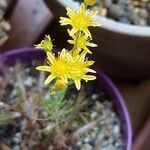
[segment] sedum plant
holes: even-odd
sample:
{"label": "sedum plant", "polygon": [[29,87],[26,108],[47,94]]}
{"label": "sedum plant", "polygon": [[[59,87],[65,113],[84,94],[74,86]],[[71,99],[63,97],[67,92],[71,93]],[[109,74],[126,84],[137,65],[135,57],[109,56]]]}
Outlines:
{"label": "sedum plant", "polygon": [[70,37],[71,38],[67,41],[72,45],[72,49],[68,49],[64,48],[60,51],[57,54],[53,52],[53,45],[52,40],[50,36],[45,36],[44,40],[42,40],[40,44],[35,45],[35,48],[43,50],[46,54],[47,65],[40,66],[36,67],[37,70],[47,72],[48,76],[45,81],[46,85],[50,83],[52,84],[49,87],[48,96],[42,98],[41,103],[42,107],[48,114],[47,120],[50,120],[51,124],[51,129],[47,134],[51,135],[55,133],[55,137],[53,140],[57,141],[56,147],[59,149],[63,149],[65,147],[66,139],[64,135],[70,131],[74,130],[76,122],[82,126],[89,121],[86,120],[87,113],[85,112],[87,104],[80,94],[76,96],[76,98],[72,100],[66,100],[67,90],[73,83],[78,91],[81,89],[81,84],[82,80],[87,82],[96,79],[95,75],[96,71],[90,68],[95,62],[87,59],[87,54],[92,54],[89,48],[98,46],[92,42],[92,36],[90,30],[89,32],[89,27],[97,27],[101,25],[97,23],[93,19],[97,13],[97,11],[89,10],[88,7],[94,5],[96,1],[94,0],[86,0],[80,6],[79,10],[73,10],[67,6],[67,17],[60,17],[60,22],[61,26],[69,25],[67,30]]}

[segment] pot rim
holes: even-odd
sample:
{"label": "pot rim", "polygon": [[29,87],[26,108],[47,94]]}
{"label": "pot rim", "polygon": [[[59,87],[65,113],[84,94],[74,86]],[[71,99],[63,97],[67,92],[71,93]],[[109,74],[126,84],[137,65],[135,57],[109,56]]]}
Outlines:
{"label": "pot rim", "polygon": [[[122,116],[119,114],[121,119],[123,119],[125,124],[126,124],[124,128],[123,129],[125,134],[126,148],[124,149],[129,150],[133,149],[132,148],[132,130],[131,121],[128,109],[127,110],[127,106],[123,97],[118,89],[107,75],[97,67],[95,65],[94,67],[97,72],[98,77],[98,81],[102,84],[102,86],[110,96],[115,98],[114,102],[118,102]],[[32,55],[32,57],[34,53],[37,54],[38,54],[38,58],[42,58],[44,57],[43,52],[39,50],[35,50],[34,48],[30,47],[23,47],[25,48],[21,48],[13,49],[10,51],[5,52],[0,54],[0,60],[5,61],[7,60],[7,58],[11,57],[16,58],[14,56],[18,55],[18,57],[22,54],[22,58],[24,55],[23,54]],[[8,63],[10,60],[8,58]],[[124,117],[124,118],[122,117],[123,115]],[[125,131],[126,129],[126,133]]]}
{"label": "pot rim", "polygon": [[[98,15],[93,19],[97,21],[102,24],[101,28],[114,32],[121,33],[119,34],[124,34],[133,36],[142,37],[150,37],[150,28],[149,26],[145,26],[133,25],[121,23],[109,18],[103,17]],[[69,7],[73,9],[75,9],[79,8],[79,3],[72,0],[71,1],[61,0],[55,0],[58,2],[64,7],[68,6]]]}

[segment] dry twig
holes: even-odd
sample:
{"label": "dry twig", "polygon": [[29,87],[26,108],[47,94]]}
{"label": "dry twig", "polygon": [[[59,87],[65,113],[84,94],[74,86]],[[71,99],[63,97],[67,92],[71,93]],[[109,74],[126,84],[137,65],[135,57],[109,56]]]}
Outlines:
{"label": "dry twig", "polygon": [[80,136],[84,134],[85,133],[86,133],[97,125],[101,120],[101,118],[100,118],[96,120],[91,122],[80,128],[72,134],[72,141],[77,140],[81,137]]}

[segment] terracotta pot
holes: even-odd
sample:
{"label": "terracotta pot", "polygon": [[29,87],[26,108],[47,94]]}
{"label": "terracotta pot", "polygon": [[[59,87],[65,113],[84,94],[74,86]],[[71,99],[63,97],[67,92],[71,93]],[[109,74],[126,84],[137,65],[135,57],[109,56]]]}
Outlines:
{"label": "terracotta pot", "polygon": [[[97,45],[98,43],[99,47],[93,49],[94,59],[96,59],[97,65],[106,72],[113,77],[124,79],[139,79],[143,78],[148,77],[150,76],[150,27],[144,27],[132,25],[123,24],[104,17],[96,16],[96,20],[102,24],[102,26],[100,29],[98,28],[93,29],[94,36],[93,40]],[[71,0],[70,1],[64,0],[58,2],[58,0],[44,0],[48,7],[58,16],[65,16],[66,12],[65,7],[68,6],[74,9],[79,7],[78,3]]]}
{"label": "terracotta pot", "polygon": [[[121,121],[121,123],[123,130],[123,134],[125,149],[123,150],[131,150],[132,144],[132,134],[131,123],[127,107],[124,100],[122,96],[116,87],[108,77],[100,70],[96,67],[95,67],[97,74],[98,84],[102,85],[101,86],[106,92],[110,98],[113,102],[117,113]],[[23,61],[21,62],[29,60],[28,61],[35,59],[43,60],[45,55],[43,54],[46,54],[41,51],[35,50],[31,48],[23,48],[19,49],[15,49],[0,55],[0,60],[5,63],[6,66],[15,64],[15,60],[20,60]]]}

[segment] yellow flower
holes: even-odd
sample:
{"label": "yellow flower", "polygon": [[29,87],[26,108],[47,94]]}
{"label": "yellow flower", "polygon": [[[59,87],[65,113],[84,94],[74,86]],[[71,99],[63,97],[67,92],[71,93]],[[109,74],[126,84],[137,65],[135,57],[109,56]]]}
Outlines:
{"label": "yellow flower", "polygon": [[51,82],[52,80],[56,78],[56,79],[60,79],[67,84],[68,83],[69,73],[70,70],[69,69],[68,60],[67,59],[69,58],[69,54],[64,48],[59,55],[57,56],[59,57],[55,57],[55,55],[51,54],[53,53],[47,52],[47,57],[49,66],[40,66],[36,67],[36,69],[42,71],[46,71],[50,73],[50,74],[45,81],[45,84],[47,84]]}
{"label": "yellow flower", "polygon": [[88,6],[93,6],[96,2],[96,0],[84,0],[84,3]]}
{"label": "yellow flower", "polygon": [[56,89],[62,90],[63,89],[67,86],[68,82],[68,80],[72,80],[75,84],[76,88],[79,90],[81,87],[81,81],[82,79],[86,81],[96,79],[96,77],[92,75],[87,74],[90,73],[96,73],[95,71],[89,68],[94,62],[95,61],[90,61],[86,60],[85,55],[86,54],[78,55],[75,57],[71,56],[64,48],[59,55],[57,56],[59,57],[55,57],[52,53],[48,52],[47,53],[48,62],[49,66],[40,66],[36,67],[36,69],[42,71],[46,71],[50,73],[50,74],[45,81],[45,85],[49,83],[56,78],[57,80],[55,84]]}
{"label": "yellow flower", "polygon": [[52,51],[53,47],[52,41],[50,36],[48,35],[49,36],[46,35],[44,39],[45,40],[42,40],[40,44],[35,45],[35,48],[45,50],[43,51],[48,52]]}
{"label": "yellow flower", "polygon": [[85,34],[81,32],[78,34],[78,33],[73,35],[69,35],[72,36],[73,40],[68,40],[69,43],[75,45],[77,52],[78,55],[80,51],[81,53],[81,50],[84,50],[85,53],[91,53],[92,55],[92,53],[87,47],[87,46],[92,47],[96,47],[97,45],[93,43],[90,43],[91,39],[92,38],[90,38]]}
{"label": "yellow flower", "polygon": [[92,20],[94,16],[95,17],[97,13],[97,11],[90,11],[86,10],[85,4],[83,2],[80,7],[79,11],[75,11],[70,8],[67,7],[67,14],[69,18],[64,17],[60,17],[60,21],[61,25],[70,25],[72,26],[71,33],[72,35],[79,31],[83,31],[84,32],[86,36],[90,36],[91,38],[91,34],[89,30],[88,31],[88,27],[92,26],[97,27],[95,26],[99,26],[101,25],[97,23]]}
{"label": "yellow flower", "polygon": [[70,77],[75,83],[76,88],[79,90],[81,87],[81,81],[82,79],[86,81],[87,82],[89,80],[95,80],[96,78],[95,76],[87,74],[88,73],[96,73],[95,71],[89,68],[94,62],[95,61],[91,61],[85,60],[85,55],[79,55],[77,56],[73,58],[72,57],[72,61],[70,61]]}

